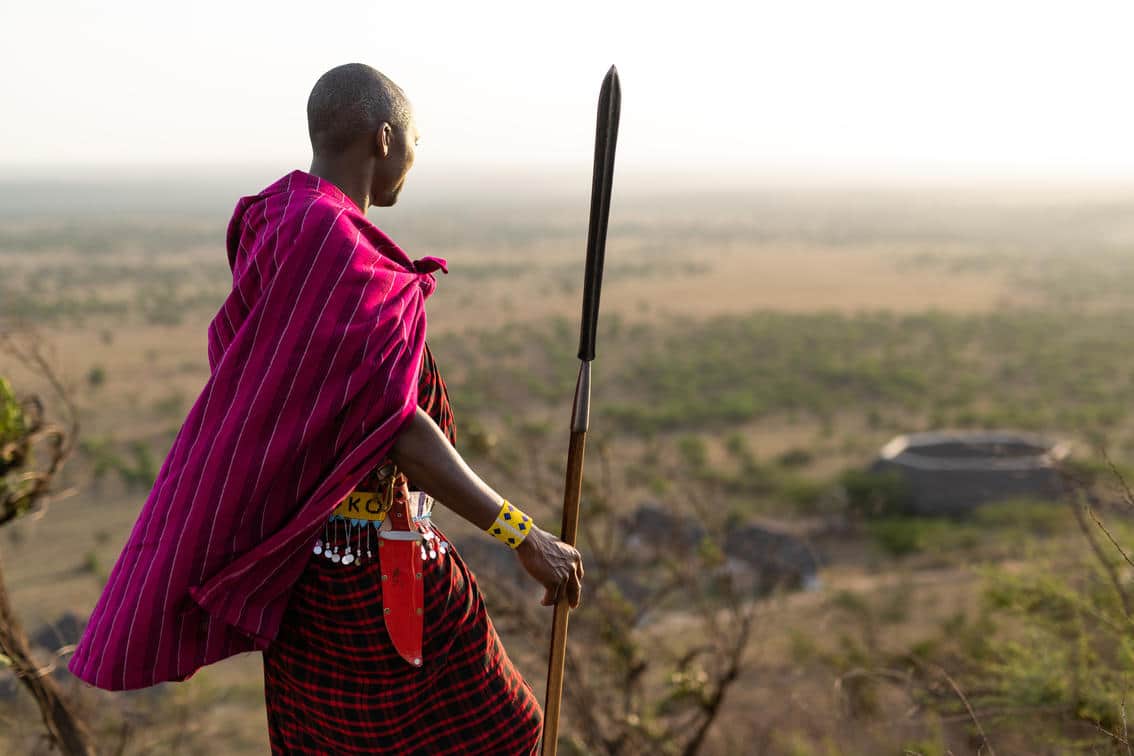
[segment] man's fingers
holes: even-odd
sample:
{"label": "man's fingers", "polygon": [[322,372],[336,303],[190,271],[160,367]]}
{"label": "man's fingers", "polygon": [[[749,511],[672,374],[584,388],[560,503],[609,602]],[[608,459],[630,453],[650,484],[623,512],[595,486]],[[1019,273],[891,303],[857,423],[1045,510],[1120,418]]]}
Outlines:
{"label": "man's fingers", "polygon": [[567,581],[567,595],[569,603],[572,609],[576,608],[579,604],[581,592],[581,583],[578,578],[577,574],[573,574]]}
{"label": "man's fingers", "polygon": [[[581,556],[574,548],[560,543],[562,551],[557,555],[560,561],[556,565],[553,561],[545,566],[551,567],[551,574],[540,578],[544,580],[555,580],[555,583],[545,582],[545,593],[541,605],[556,605],[562,600],[566,600],[572,609],[577,607],[580,601],[581,593],[581,585],[584,573]],[[537,573],[532,571],[533,577]]]}

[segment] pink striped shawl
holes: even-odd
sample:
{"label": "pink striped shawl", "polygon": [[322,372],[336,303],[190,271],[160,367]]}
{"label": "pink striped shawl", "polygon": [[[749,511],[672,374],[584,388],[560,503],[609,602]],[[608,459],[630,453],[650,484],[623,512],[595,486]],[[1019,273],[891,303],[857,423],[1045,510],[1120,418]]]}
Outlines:
{"label": "pink striped shawl", "polygon": [[241,652],[262,649],[275,637],[292,588],[309,559],[318,528],[336,504],[386,453],[417,405],[417,383],[426,332],[424,301],[435,289],[434,270],[445,270],[445,260],[427,257],[416,262],[379,230],[337,186],[297,169],[256,195],[240,198],[228,228],[227,246],[234,287],[208,327],[209,379],[177,435],[67,667],[87,683],[114,691],[185,679],[202,667]]}

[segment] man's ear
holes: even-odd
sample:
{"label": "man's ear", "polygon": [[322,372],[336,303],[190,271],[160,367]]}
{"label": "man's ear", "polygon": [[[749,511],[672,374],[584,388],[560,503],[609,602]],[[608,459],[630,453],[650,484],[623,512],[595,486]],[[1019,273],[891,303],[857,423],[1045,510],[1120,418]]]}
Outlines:
{"label": "man's ear", "polygon": [[393,133],[392,128],[388,122],[384,121],[380,123],[376,136],[377,144],[376,144],[378,156],[382,158],[387,158],[391,150]]}

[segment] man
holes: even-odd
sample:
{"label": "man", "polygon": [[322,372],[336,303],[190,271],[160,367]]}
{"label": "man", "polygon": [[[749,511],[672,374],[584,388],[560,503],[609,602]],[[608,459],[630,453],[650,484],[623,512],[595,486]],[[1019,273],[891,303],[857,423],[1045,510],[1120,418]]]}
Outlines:
{"label": "man", "polygon": [[234,288],[208,327],[211,375],[174,442],[68,666],[80,678],[101,688],[120,690],[186,679],[201,667],[243,651],[262,650],[272,750],[281,753],[527,753],[536,747],[541,721],[538,704],[502,650],[471,574],[428,518],[430,496],[514,548],[523,567],[545,587],[545,606],[564,595],[577,606],[583,573],[579,552],[540,529],[477,476],[457,454],[445,388],[426,345],[425,302],[445,261],[429,257],[414,261],[364,216],[370,205],[394,205],[413,164],[417,132],[409,102],[390,80],[367,65],[351,64],[331,69],[318,80],[307,103],[313,158],[309,172],[295,171],[237,205],[226,237]]}

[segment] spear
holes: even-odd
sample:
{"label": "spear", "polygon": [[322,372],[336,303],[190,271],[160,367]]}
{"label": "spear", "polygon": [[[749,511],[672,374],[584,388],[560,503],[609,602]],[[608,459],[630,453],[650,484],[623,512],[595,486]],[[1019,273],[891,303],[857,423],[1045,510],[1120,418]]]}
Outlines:
{"label": "spear", "polygon": [[[594,358],[600,293],[620,109],[620,86],[616,68],[612,65],[602,82],[598,104],[593,178],[585,270],[580,338],[578,356],[581,361],[573,403],[561,533],[561,539],[572,546],[576,544],[586,435],[589,424],[591,364]],[[556,755],[565,662],[568,621],[570,607],[564,591],[554,608],[541,753],[545,756]]]}

